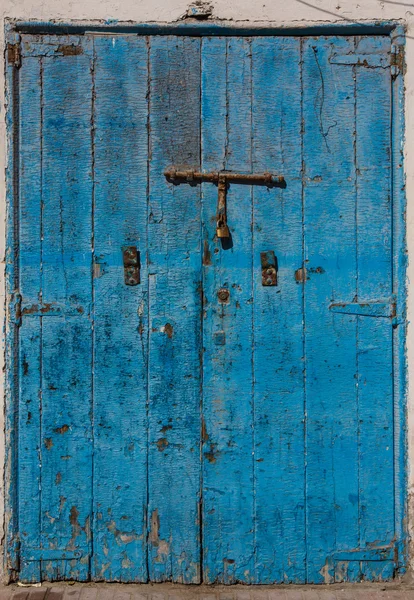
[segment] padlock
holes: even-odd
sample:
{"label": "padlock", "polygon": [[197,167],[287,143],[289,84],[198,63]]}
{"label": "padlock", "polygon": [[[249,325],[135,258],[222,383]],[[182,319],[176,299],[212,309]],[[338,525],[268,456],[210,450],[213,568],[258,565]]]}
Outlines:
{"label": "padlock", "polygon": [[230,232],[226,222],[224,218],[223,217],[217,221],[216,233],[218,238],[229,238],[230,236]]}

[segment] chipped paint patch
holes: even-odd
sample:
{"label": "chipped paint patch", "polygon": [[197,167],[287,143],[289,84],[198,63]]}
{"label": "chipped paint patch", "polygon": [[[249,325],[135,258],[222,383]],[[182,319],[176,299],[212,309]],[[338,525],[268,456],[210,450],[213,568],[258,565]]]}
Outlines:
{"label": "chipped paint patch", "polygon": [[155,558],[154,557],[154,562],[158,563],[162,562],[161,563],[165,562],[168,557],[170,550],[170,544],[164,540],[159,540],[157,547],[157,554]]}
{"label": "chipped paint patch", "polygon": [[329,584],[333,583],[334,579],[330,573],[330,569],[332,568],[332,565],[328,559],[325,562],[324,566],[320,569],[319,574],[323,577],[324,581],[325,584]]}
{"label": "chipped paint patch", "polygon": [[152,512],[151,516],[150,525],[149,540],[153,545],[157,545],[159,541],[159,529],[160,525],[159,518],[158,509],[156,509]]}
{"label": "chipped paint patch", "polygon": [[112,520],[107,526],[108,531],[114,535],[116,539],[118,544],[122,543],[123,544],[128,544],[134,541],[134,540],[141,539],[142,536],[138,536],[136,533],[130,532],[125,532],[120,530],[116,527],[116,523]]}

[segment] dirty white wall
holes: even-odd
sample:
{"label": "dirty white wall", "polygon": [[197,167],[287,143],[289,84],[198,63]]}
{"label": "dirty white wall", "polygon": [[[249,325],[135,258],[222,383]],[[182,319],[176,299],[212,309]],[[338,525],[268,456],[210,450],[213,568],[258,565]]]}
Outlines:
{"label": "dirty white wall", "polygon": [[[319,23],[344,23],[379,20],[401,20],[408,26],[406,53],[407,71],[405,76],[406,94],[406,154],[407,232],[409,256],[408,281],[408,318],[411,323],[408,330],[409,391],[408,400],[409,448],[409,493],[414,499],[414,0],[397,1],[391,0],[212,0],[213,18],[235,22],[272,24],[276,27],[292,25],[296,27]],[[0,0],[0,45],[4,49],[4,21],[8,18],[43,21],[54,20],[68,21],[109,20],[136,22],[172,22],[183,18],[192,0]],[[4,91],[3,68],[0,73],[0,258],[4,266],[5,216],[6,205],[4,176],[6,149],[4,111]],[[0,409],[0,466],[4,465],[4,450],[3,411]],[[3,267],[0,271],[0,319],[3,323],[4,287]],[[411,500],[410,528],[414,533],[414,500]],[[2,524],[3,500],[3,490],[0,489],[0,529]],[[0,368],[0,390],[3,389],[3,370]],[[414,543],[411,554],[414,567]],[[0,487],[3,480],[0,476]]]}

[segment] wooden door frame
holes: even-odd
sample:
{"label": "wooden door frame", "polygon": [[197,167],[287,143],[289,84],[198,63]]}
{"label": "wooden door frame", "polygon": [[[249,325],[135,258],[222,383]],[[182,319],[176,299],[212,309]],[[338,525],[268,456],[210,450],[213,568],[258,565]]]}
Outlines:
{"label": "wooden door frame", "polygon": [[249,23],[189,20],[172,23],[131,23],[107,24],[100,22],[68,22],[10,21],[6,24],[6,115],[7,148],[6,191],[7,212],[6,217],[6,255],[5,282],[6,288],[5,349],[5,443],[4,489],[5,499],[4,529],[5,535],[4,570],[9,581],[17,580],[19,567],[18,480],[18,439],[19,423],[18,404],[19,382],[19,316],[16,312],[19,278],[19,61],[13,49],[19,45],[21,34],[81,35],[87,33],[200,36],[312,36],[389,35],[392,45],[397,51],[391,92],[392,114],[391,134],[392,146],[391,180],[392,198],[392,269],[393,291],[397,298],[397,308],[393,328],[394,465],[395,525],[399,574],[405,573],[410,556],[408,552],[407,467],[408,463],[407,440],[407,367],[406,336],[407,324],[406,315],[407,285],[406,203],[404,161],[405,107],[404,84],[404,62],[405,28],[400,22],[349,22],[345,24],[326,24],[297,27],[276,27],[269,24],[253,26]]}

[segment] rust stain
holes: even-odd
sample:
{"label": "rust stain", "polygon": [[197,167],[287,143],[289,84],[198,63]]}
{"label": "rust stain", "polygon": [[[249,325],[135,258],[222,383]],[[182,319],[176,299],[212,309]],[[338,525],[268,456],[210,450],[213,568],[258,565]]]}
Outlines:
{"label": "rust stain", "polygon": [[152,512],[151,517],[149,537],[149,540],[153,545],[158,546],[159,540],[159,533],[160,523],[159,518],[158,509],[156,509]]}
{"label": "rust stain", "polygon": [[62,480],[62,476],[60,472],[59,471],[56,475],[55,480],[55,484],[58,485],[60,484]]}
{"label": "rust stain", "polygon": [[46,448],[49,450],[51,449],[53,445],[53,441],[52,438],[45,438],[44,443]]}
{"label": "rust stain", "polygon": [[173,335],[173,326],[169,323],[168,322],[165,326],[164,330],[167,335],[169,339],[171,339]]}
{"label": "rust stain", "polygon": [[212,264],[211,258],[211,254],[207,240],[205,240],[204,243],[203,261],[202,261],[204,266],[207,266]]}
{"label": "rust stain", "polygon": [[69,45],[59,45],[56,51],[58,53],[60,53],[64,56],[68,56],[79,55],[83,54],[83,50],[81,46]]}
{"label": "rust stain", "polygon": [[72,530],[72,535],[67,548],[72,549],[76,546],[75,545],[76,538],[80,535],[81,531],[81,527],[79,523],[78,516],[79,518],[79,512],[76,506],[72,506],[71,510],[70,508],[69,520]]}
{"label": "rust stain", "polygon": [[310,273],[322,274],[326,272],[325,271],[322,267],[318,267],[314,268],[309,268],[307,272]]}
{"label": "rust stain", "polygon": [[33,304],[22,309],[22,315],[28,315],[40,313],[42,314],[46,314],[50,312],[54,312],[55,306],[53,303],[46,303],[44,304],[39,306],[38,304]]}
{"label": "rust stain", "polygon": [[57,428],[56,427],[55,432],[59,434],[63,434],[67,432],[69,430],[69,426],[65,424],[65,425],[61,426],[63,427]]}
{"label": "rust stain", "polygon": [[211,463],[215,463],[218,455],[219,453],[216,448],[218,448],[216,444],[211,443],[210,445],[210,449],[209,451],[204,453],[205,456],[207,460]]}
{"label": "rust stain", "polygon": [[26,307],[22,310],[22,315],[26,315],[35,313],[39,311],[39,307],[37,304],[33,304],[32,306]]}
{"label": "rust stain", "polygon": [[295,271],[295,279],[297,283],[305,283],[308,278],[307,277],[307,269],[304,267],[300,268]]}
{"label": "rust stain", "polygon": [[167,439],[168,438],[162,437],[157,442],[157,446],[159,451],[161,452],[165,450],[168,447],[169,443]]}
{"label": "rust stain", "polygon": [[79,513],[78,509],[74,506],[73,505],[70,511],[70,515],[69,518],[71,526],[74,528],[79,528],[80,531],[80,526],[78,521]]}
{"label": "rust stain", "polygon": [[173,428],[172,425],[166,425],[162,427],[160,431],[162,432],[160,433],[166,433],[167,431],[172,429]]}

